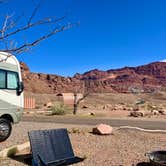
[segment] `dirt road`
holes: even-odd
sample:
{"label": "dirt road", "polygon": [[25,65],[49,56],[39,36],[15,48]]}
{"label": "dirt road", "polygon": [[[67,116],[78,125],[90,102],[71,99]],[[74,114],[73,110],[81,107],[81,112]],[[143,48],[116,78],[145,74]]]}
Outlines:
{"label": "dirt road", "polygon": [[108,124],[114,127],[125,126],[142,127],[140,128],[155,130],[166,130],[166,121],[164,120],[157,120],[137,119],[115,119],[97,118],[92,118],[82,117],[84,118],[78,117],[68,117],[62,116],[64,117],[51,116],[45,117],[47,116],[24,116],[22,120],[22,121],[27,122],[43,122],[66,124],[86,125],[96,125],[102,123]]}

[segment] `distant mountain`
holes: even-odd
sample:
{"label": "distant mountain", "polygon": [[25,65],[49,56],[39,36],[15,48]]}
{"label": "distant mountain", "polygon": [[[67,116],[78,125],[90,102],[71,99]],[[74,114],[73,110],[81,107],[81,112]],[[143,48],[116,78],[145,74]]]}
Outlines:
{"label": "distant mountain", "polygon": [[136,67],[126,67],[118,69],[103,71],[96,69],[87,72],[83,74],[76,73],[73,77],[64,77],[56,75],[45,74],[39,73],[32,73],[29,69],[25,63],[21,63],[22,73],[26,91],[37,93],[52,93],[71,92],[75,89],[80,89],[78,90],[83,91],[83,80],[88,80],[88,86],[91,92],[133,92],[137,91],[142,92],[150,92],[163,87],[166,87],[166,62],[155,62],[150,64]]}

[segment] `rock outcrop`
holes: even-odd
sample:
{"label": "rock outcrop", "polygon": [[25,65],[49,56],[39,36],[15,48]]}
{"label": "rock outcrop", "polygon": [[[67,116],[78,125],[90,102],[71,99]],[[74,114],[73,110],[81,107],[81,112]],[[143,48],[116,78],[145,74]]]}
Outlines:
{"label": "rock outcrop", "polygon": [[[36,93],[52,93],[73,92],[74,90],[78,90],[81,92],[87,87],[89,91],[94,92],[123,92],[125,93],[130,92],[134,93],[143,92],[151,92],[166,87],[166,62],[157,62],[142,66],[136,67],[127,67],[115,70],[101,71],[97,69],[81,74],[77,73],[74,77],[64,77],[56,75],[51,74],[35,73],[31,72],[28,67],[25,63],[21,62],[21,69],[26,91]],[[85,84],[86,81],[89,84]]]}

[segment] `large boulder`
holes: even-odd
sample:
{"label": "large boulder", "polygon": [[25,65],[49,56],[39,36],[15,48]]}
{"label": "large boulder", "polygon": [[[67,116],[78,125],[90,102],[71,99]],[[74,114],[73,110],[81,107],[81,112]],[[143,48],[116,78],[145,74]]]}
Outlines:
{"label": "large boulder", "polygon": [[109,135],[113,133],[113,128],[111,126],[104,124],[100,124],[94,128],[93,127],[93,132],[92,130],[93,134],[104,135]]}

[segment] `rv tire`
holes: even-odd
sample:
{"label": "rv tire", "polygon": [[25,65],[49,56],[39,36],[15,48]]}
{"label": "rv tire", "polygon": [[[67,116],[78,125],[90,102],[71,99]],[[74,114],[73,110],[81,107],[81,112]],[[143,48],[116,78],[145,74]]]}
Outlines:
{"label": "rv tire", "polygon": [[0,142],[2,142],[6,140],[10,135],[11,134],[12,126],[10,121],[4,118],[0,118]]}

